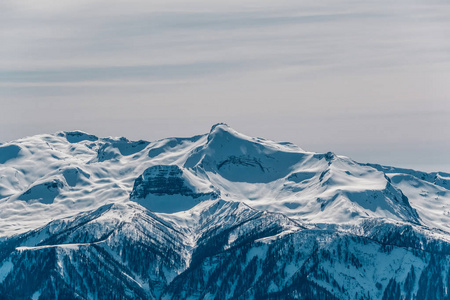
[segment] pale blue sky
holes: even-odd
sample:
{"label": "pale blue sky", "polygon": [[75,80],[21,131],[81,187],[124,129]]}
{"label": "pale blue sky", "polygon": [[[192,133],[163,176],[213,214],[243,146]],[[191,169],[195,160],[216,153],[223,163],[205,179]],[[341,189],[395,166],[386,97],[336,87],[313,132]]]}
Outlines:
{"label": "pale blue sky", "polygon": [[448,1],[148,1],[141,0],[125,1],[19,1],[0,1],[0,142],[40,133],[79,129],[101,136],[125,136],[131,139],[153,140],[170,136],[187,136],[207,132],[213,123],[226,122],[237,130],[249,135],[293,142],[307,150],[320,152],[333,151],[362,162],[371,162],[429,170],[450,171],[450,6]]}

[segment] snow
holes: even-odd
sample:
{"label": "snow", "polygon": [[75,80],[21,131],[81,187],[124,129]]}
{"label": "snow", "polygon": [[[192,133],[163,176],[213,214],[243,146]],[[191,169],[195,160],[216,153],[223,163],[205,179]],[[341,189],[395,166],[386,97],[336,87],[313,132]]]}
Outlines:
{"label": "snow", "polygon": [[[177,167],[181,172],[180,176],[185,187],[196,193],[215,193],[224,201],[241,202],[257,210],[277,212],[304,223],[315,224],[358,224],[362,220],[374,218],[417,224],[450,232],[450,194],[448,186],[450,175],[443,173],[429,173],[376,165],[360,164],[346,157],[330,153],[323,154],[304,151],[295,145],[246,136],[223,124],[217,124],[212,127],[209,133],[188,138],[169,138],[153,142],[141,141],[131,141],[125,138],[101,138],[79,131],[38,135],[0,145],[0,237],[9,236],[38,228],[53,220],[67,217],[112,203],[119,204],[129,203],[135,180],[153,168]],[[189,226],[210,201],[211,197],[193,197],[181,194],[150,194],[146,197],[132,200],[159,214],[163,219]]]}
{"label": "snow", "polygon": [[248,251],[246,261],[247,265],[254,257],[256,257],[260,260],[264,260],[267,254],[267,246],[265,245],[263,245],[259,247],[254,247]]}
{"label": "snow", "polygon": [[[355,292],[379,299],[392,277],[399,282],[405,281],[412,265],[416,273],[414,290],[429,258],[418,255],[429,239],[437,251],[443,243],[449,243],[450,192],[448,186],[450,175],[442,173],[430,173],[357,163],[349,158],[331,153],[307,152],[291,144],[249,137],[239,133],[224,124],[217,124],[208,133],[190,138],[170,138],[154,142],[130,141],[125,138],[101,138],[82,132],[68,132],[30,137],[3,145],[3,162],[0,167],[0,241],[15,234],[27,232],[14,240],[15,251],[0,264],[0,284],[14,268],[15,258],[29,256],[30,252],[45,253],[44,249],[55,248],[58,254],[57,269],[66,281],[70,268],[69,261],[74,253],[93,253],[89,260],[99,253],[94,251],[99,248],[123,272],[118,274],[150,294],[163,292],[163,288],[155,292],[152,275],[131,273],[129,263],[123,259],[121,246],[126,242],[153,246],[157,249],[168,245],[176,254],[176,268],[158,265],[158,258],[149,272],[158,272],[168,284],[183,272],[196,267],[193,259],[213,242],[219,254],[208,253],[200,265],[205,283],[220,265],[220,259],[229,255],[243,255],[236,272],[242,271],[253,259],[254,283],[263,284],[266,280],[268,291],[276,292],[282,289],[310,264],[326,250],[332,258],[319,260],[321,271],[332,273],[337,285],[351,290],[338,294],[351,300]],[[384,239],[393,228],[400,237],[411,229],[417,237],[418,249],[395,247],[387,252],[376,238]],[[275,270],[272,278],[266,277],[265,263],[275,256],[288,253],[289,257],[270,263]],[[329,291],[337,292],[336,285],[322,278],[311,276],[310,280]],[[339,247],[363,266],[333,254]],[[229,298],[237,288],[237,281],[229,277],[228,294]],[[218,296],[205,291],[205,298]],[[131,297],[134,292],[128,288],[127,292]],[[41,296],[38,290],[32,298]],[[197,281],[195,289],[202,288]]]}
{"label": "snow", "polygon": [[36,291],[32,296],[32,300],[38,300],[41,294],[41,292],[40,291]]}
{"label": "snow", "polygon": [[99,139],[96,136],[92,135],[91,135],[82,131],[74,131],[70,132],[62,132],[57,135],[62,136],[66,138],[69,143],[78,143],[82,141],[95,141]]}
{"label": "snow", "polygon": [[14,266],[10,259],[6,261],[4,261],[0,267],[0,282],[1,284],[12,270],[13,270]]}
{"label": "snow", "polygon": [[21,150],[21,148],[17,145],[12,144],[8,145],[0,146],[0,164],[4,164],[10,160],[14,159],[18,157]]}
{"label": "snow", "polygon": [[438,185],[433,184],[408,174],[396,173],[387,174],[394,185],[403,191],[403,192],[408,198],[411,204],[417,211],[423,224],[432,228],[438,228],[445,231],[450,232],[450,191]]}
{"label": "snow", "polygon": [[83,245],[88,246],[92,244],[90,243],[78,243],[74,244],[65,244],[51,245],[39,246],[33,247],[25,246],[17,247],[16,250],[19,251],[32,251],[45,249],[57,247],[59,248],[76,250],[79,248],[78,247]]}

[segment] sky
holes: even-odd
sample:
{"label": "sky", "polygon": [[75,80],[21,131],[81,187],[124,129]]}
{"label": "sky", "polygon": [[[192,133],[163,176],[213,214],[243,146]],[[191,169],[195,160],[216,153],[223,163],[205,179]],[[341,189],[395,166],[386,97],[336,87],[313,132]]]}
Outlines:
{"label": "sky", "polygon": [[208,132],[213,123],[224,122],[243,134],[281,141],[291,141],[307,151],[322,152],[332,151],[359,161],[406,167],[428,171],[450,171],[450,37],[450,3],[446,1],[342,1],[265,1],[133,0],[129,1],[79,0],[62,1],[2,0],[0,4],[0,143],[36,134],[78,129],[100,136],[124,136],[130,139],[154,140],[175,136],[190,136]]}

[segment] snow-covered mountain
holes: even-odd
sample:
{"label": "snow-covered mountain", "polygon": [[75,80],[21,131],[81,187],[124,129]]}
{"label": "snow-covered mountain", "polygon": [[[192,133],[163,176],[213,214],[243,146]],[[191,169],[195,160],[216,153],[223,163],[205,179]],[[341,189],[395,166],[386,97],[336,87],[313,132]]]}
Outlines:
{"label": "snow-covered mountain", "polygon": [[322,154],[305,151],[290,143],[280,143],[244,135],[223,124],[216,124],[207,134],[186,138],[169,138],[154,142],[133,141],[123,138],[101,138],[79,131],[35,136],[0,145],[0,299],[308,299],[449,299],[450,272],[450,174],[424,172],[370,164],[362,164],[330,152]]}

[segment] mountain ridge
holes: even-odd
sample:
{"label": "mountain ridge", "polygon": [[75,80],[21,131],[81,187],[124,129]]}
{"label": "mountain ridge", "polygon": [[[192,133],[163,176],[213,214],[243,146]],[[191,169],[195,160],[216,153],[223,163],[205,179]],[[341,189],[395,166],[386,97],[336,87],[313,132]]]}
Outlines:
{"label": "mountain ridge", "polygon": [[449,298],[450,275],[450,174],[439,172],[432,173],[356,162],[347,157],[334,154],[308,152],[290,143],[281,143],[244,135],[219,122],[208,133],[188,138],[169,138],[151,142],[129,140],[125,138],[101,138],[79,131],[34,136],[0,145],[0,298],[9,299],[261,299],[437,299]]}
{"label": "mountain ridge", "polygon": [[[21,209],[29,209],[34,205],[39,211],[39,204],[54,205],[61,214],[66,210],[82,211],[112,201],[128,201],[128,195],[132,194],[135,180],[144,174],[146,169],[174,165],[182,171],[182,182],[195,191],[199,186],[201,191],[208,191],[204,198],[221,196],[224,200],[241,201],[255,208],[279,211],[293,217],[303,218],[308,222],[317,223],[319,219],[326,222],[342,222],[365,217],[381,217],[418,223],[421,216],[416,213],[415,208],[428,209],[427,214],[436,215],[437,206],[429,210],[417,196],[417,191],[410,192],[411,186],[404,187],[406,181],[416,181],[415,186],[422,185],[429,197],[437,197],[442,208],[450,212],[448,188],[450,184],[450,175],[443,172],[428,173],[373,164],[361,164],[330,152],[324,154],[307,152],[289,143],[279,143],[259,138],[252,138],[239,133],[224,123],[218,123],[212,127],[209,133],[188,138],[169,138],[153,142],[141,141],[130,141],[125,138],[100,138],[82,131],[60,132],[53,135],[38,135],[5,144],[1,147],[20,149],[14,158],[8,156],[8,160],[1,164],[0,207],[15,213]],[[440,216],[438,225],[431,217],[421,217],[428,223],[421,225],[447,230],[445,217]],[[188,197],[182,209],[189,209],[199,202]],[[152,197],[160,202],[168,201],[161,192]],[[341,210],[341,216],[328,212],[330,208]],[[405,205],[399,206],[395,203],[406,201]],[[106,188],[114,191],[108,194]],[[95,200],[88,195],[96,195]],[[414,200],[411,207],[410,198]]]}

